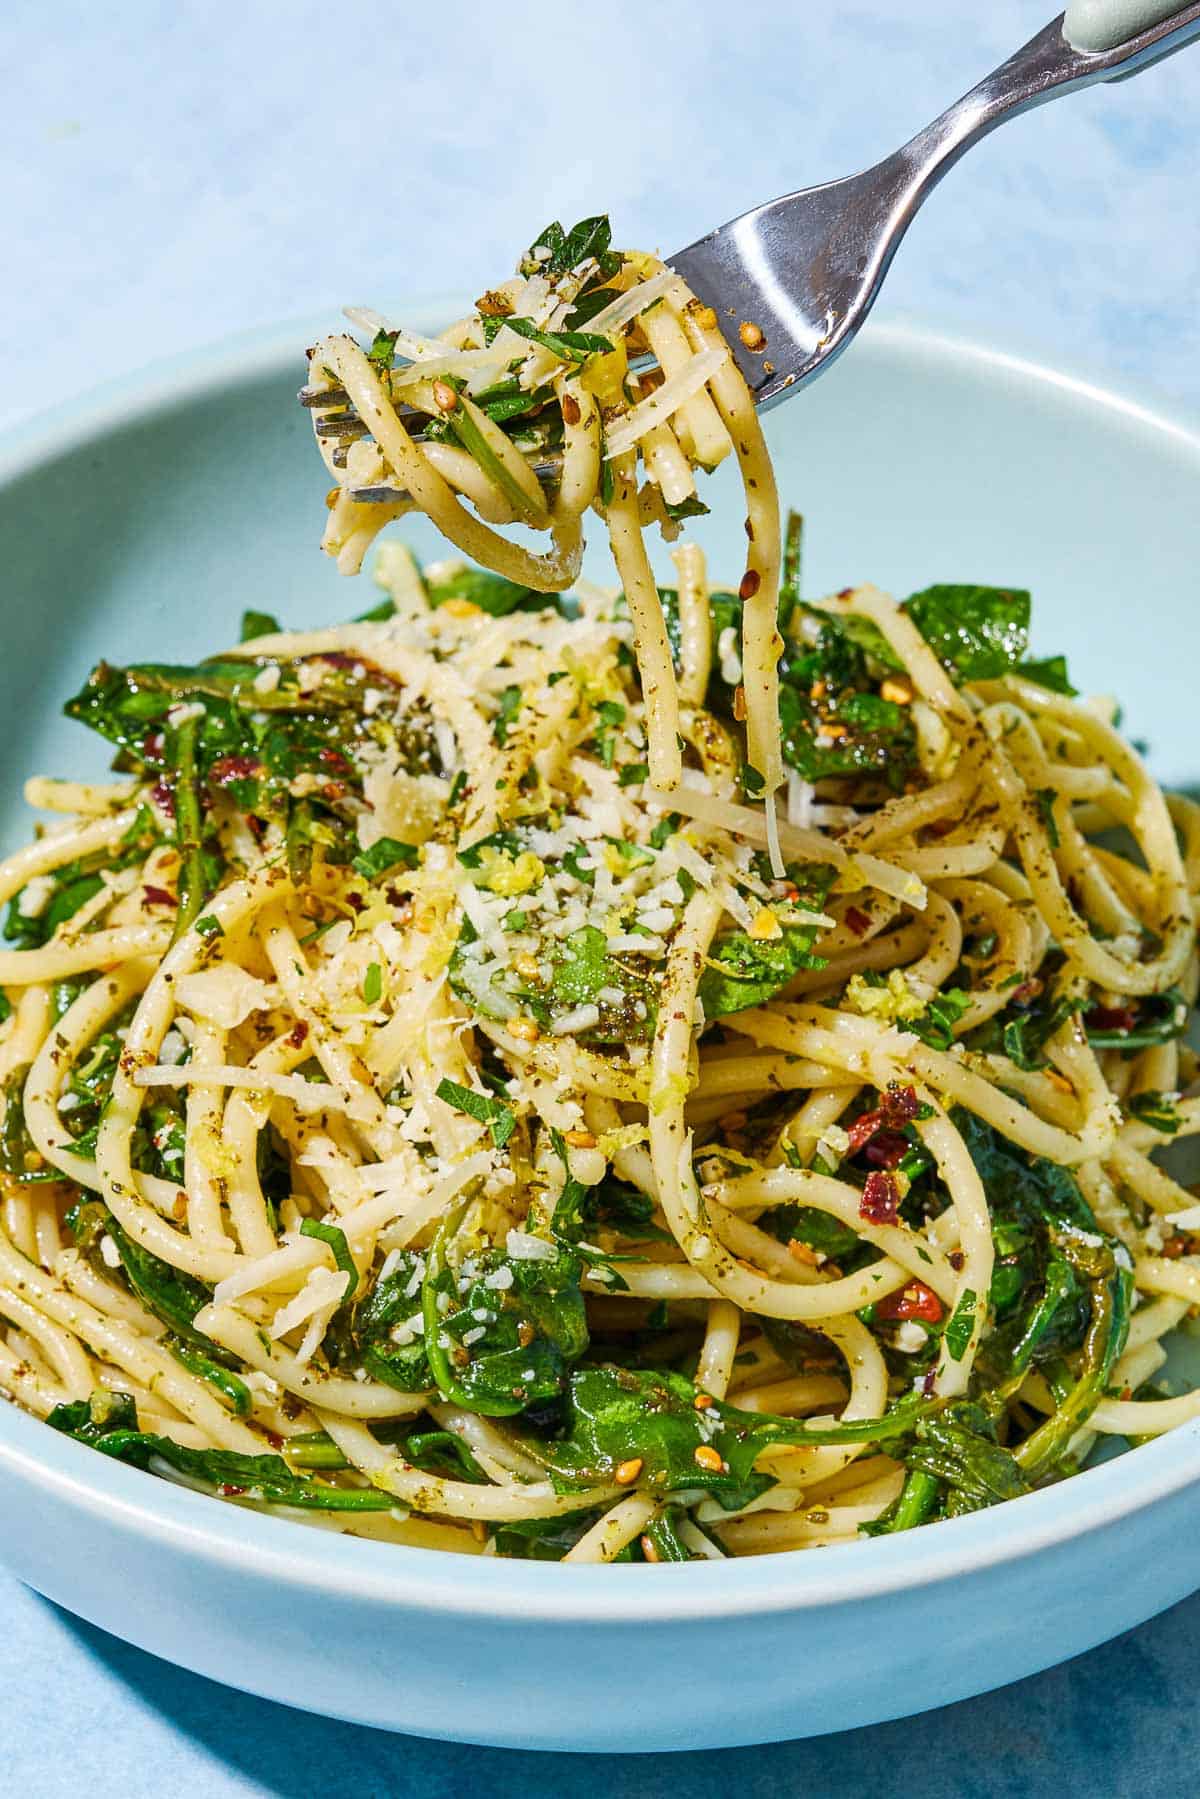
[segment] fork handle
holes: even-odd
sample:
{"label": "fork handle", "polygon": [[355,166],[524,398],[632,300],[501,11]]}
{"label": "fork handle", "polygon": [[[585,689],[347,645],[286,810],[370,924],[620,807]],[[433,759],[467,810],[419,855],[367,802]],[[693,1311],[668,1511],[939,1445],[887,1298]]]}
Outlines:
{"label": "fork handle", "polygon": [[1162,4],[1160,0],[1072,0],[1063,18],[1063,37],[1070,46],[1079,51],[1090,53],[1114,50],[1152,27],[1162,24],[1181,10],[1174,3]]}
{"label": "fork handle", "polygon": [[1057,18],[879,167],[893,215],[903,228],[931,189],[968,148],[1006,119],[1080,87],[1129,76],[1200,37],[1200,0],[1186,6],[1165,8],[1160,0],[1073,0],[1070,12]]}

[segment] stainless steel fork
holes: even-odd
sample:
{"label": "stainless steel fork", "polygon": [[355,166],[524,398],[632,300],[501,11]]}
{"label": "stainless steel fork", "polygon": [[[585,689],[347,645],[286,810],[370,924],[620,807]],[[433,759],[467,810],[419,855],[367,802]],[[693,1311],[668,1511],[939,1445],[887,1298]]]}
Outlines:
{"label": "stainless steel fork", "polygon": [[1155,0],[1075,0],[1074,4],[895,154],[857,175],[796,192],[736,217],[667,261],[713,309],[761,410],[777,403],[828,367],[853,338],[869,312],[900,241],[927,194],[967,149],[1007,118],[1077,88],[1130,75],[1200,37],[1200,1],[1182,8]]}

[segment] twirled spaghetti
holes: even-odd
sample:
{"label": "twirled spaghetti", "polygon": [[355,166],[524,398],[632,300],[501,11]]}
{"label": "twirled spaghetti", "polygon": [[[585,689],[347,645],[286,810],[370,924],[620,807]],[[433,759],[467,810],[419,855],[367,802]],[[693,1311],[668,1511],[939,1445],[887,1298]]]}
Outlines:
{"label": "twirled spaghetti", "polygon": [[[374,328],[370,351],[337,336],[316,347],[307,395],[336,478],[326,545],[354,571],[382,522],[418,506],[485,569],[380,549],[381,607],[360,622],[298,634],[255,616],[240,647],[197,668],[100,666],[67,709],[116,744],[119,782],[31,782],[54,822],[3,865],[1,1081],[0,1388],[100,1451],[233,1500],[395,1542],[578,1561],[693,1559],[839,1543],[1015,1497],[1077,1468],[1098,1435],[1152,1435],[1200,1412],[1200,1396],[1154,1389],[1165,1337],[1200,1299],[1200,1204],[1154,1154],[1200,1129],[1186,1029],[1195,1001],[1200,809],[1162,794],[1101,705],[1074,697],[1061,659],[1027,660],[1028,595],[933,587],[900,605],[871,587],[802,600],[797,523],[781,571],[775,492],[746,389],[705,310],[653,259],[612,254],[600,222],[545,233],[518,276],[438,340]],[[641,531],[695,509],[694,473],[734,447],[747,480],[750,554],[736,591],[713,590],[699,549],[679,547],[675,588],[654,584]],[[588,506],[607,518],[621,591],[573,584]],[[551,532],[550,553],[536,557],[498,530],[518,521]]]}
{"label": "twirled spaghetti", "polygon": [[[740,583],[748,767],[774,818],[772,797],[782,778],[777,722],[777,607],[780,567],[779,509],[774,479],[753,402],[718,328],[717,316],[654,256],[611,250],[607,219],[585,219],[568,233],[553,224],[523,257],[518,275],[482,296],[474,313],[434,339],[395,329],[374,313],[352,308],[352,317],[376,332],[367,351],[348,336],[328,336],[310,351],[310,381],[301,398],[312,409],[318,445],[335,480],[323,545],[345,573],[358,573],[366,550],[386,523],[418,508],[467,556],[536,591],[564,591],[580,573],[583,514],[592,507],[604,518],[633,627],[646,720],[648,762],[654,782],[671,788],[679,776],[679,697],[667,632],[642,532],[655,522],[673,539],[685,517],[707,510],[697,495],[696,470],[710,472],[732,452],[740,465],[746,500],[747,557]],[[532,554],[494,527],[513,524],[550,532],[554,547],[545,557]]]}

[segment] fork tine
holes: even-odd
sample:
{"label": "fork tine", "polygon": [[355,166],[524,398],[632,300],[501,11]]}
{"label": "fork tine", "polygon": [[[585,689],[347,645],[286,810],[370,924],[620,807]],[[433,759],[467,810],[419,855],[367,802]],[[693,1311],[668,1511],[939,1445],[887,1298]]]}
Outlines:
{"label": "fork tine", "polygon": [[[351,499],[357,503],[370,504],[391,504],[409,498],[408,491],[386,484],[378,484],[346,489]],[[530,463],[529,467],[539,481],[550,481],[561,473],[562,457],[552,455]],[[337,464],[339,453],[344,457],[345,451],[335,451],[334,460]],[[344,466],[344,461],[337,466]]]}
{"label": "fork tine", "polygon": [[350,499],[357,503],[374,504],[389,504],[404,500],[408,497],[407,491],[386,485],[375,485],[348,489]]}
{"label": "fork tine", "polygon": [[[336,388],[320,390],[305,387],[299,390],[297,397],[302,406],[312,411],[328,409],[337,412],[338,417],[314,420],[314,431],[319,436],[349,436],[340,427],[345,424],[362,424],[347,392]],[[396,415],[409,430],[418,433],[424,428],[428,415],[402,403],[395,407]]]}
{"label": "fork tine", "polygon": [[305,386],[298,391],[297,398],[303,407],[310,408],[319,408],[349,405],[349,397],[343,389],[334,387],[323,389]]}
{"label": "fork tine", "polygon": [[317,419],[314,424],[314,433],[320,438],[330,438],[349,441],[370,435],[369,429],[356,414],[346,414],[333,417]]}

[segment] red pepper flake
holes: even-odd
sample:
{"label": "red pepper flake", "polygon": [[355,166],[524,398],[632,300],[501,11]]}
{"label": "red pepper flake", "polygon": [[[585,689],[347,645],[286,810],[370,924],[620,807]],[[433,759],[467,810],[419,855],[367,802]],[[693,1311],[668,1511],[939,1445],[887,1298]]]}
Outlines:
{"label": "red pepper flake", "polygon": [[226,1497],[235,1497],[244,1495],[247,1489],[241,1486],[229,1484],[219,1484],[216,1489],[219,1496]]}
{"label": "red pepper flake", "polygon": [[948,1254],[947,1259],[952,1269],[956,1272],[961,1272],[965,1264],[965,1254],[960,1250],[953,1250]]}
{"label": "red pepper flake", "polygon": [[849,1126],[847,1154],[853,1155],[863,1148],[883,1126],[884,1121],[882,1110],[873,1110],[862,1114]]}
{"label": "red pepper flake", "polygon": [[915,1320],[936,1323],[942,1320],[944,1309],[937,1295],[920,1280],[912,1280],[905,1287],[876,1302],[874,1315],[880,1320],[892,1322]]}
{"label": "red pepper flake", "polygon": [[160,730],[152,730],[147,732],[143,740],[142,752],[145,759],[151,762],[161,760],[165,745],[164,733]]}
{"label": "red pepper flake", "polygon": [[327,767],[335,768],[342,773],[347,773],[350,769],[350,765],[346,757],[336,749],[327,746],[318,751],[318,760]]}
{"label": "red pepper flake", "polygon": [[847,926],[856,936],[862,938],[870,928],[871,922],[870,916],[854,905],[847,908],[845,922]]}
{"label": "red pepper flake", "polygon": [[866,1146],[881,1130],[900,1127],[912,1121],[918,1112],[920,1103],[913,1087],[902,1088],[892,1082],[883,1096],[880,1107],[863,1114],[850,1125],[848,1132],[848,1154],[853,1155]]}
{"label": "red pepper flake", "polygon": [[265,1428],[263,1434],[270,1445],[274,1450],[278,1451],[283,1448],[285,1440],[280,1434]]}
{"label": "red pepper flake", "polygon": [[893,1082],[889,1084],[884,1097],[884,1109],[889,1123],[894,1127],[914,1121],[920,1109],[920,1102],[913,1086],[902,1087]]}
{"label": "red pepper flake", "polygon": [[865,1159],[871,1166],[886,1169],[894,1169],[902,1161],[910,1146],[908,1140],[897,1132],[881,1131],[865,1148]]}
{"label": "red pepper flake", "polygon": [[357,914],[364,910],[367,902],[363,895],[351,889],[345,895],[346,904]]}
{"label": "red pepper flake", "polygon": [[1164,1241],[1160,1252],[1163,1257],[1173,1259],[1181,1256],[1189,1252],[1190,1240],[1186,1235],[1176,1233]]}
{"label": "red pepper flake", "polygon": [[1099,1030],[1129,1032],[1137,1025],[1137,1011],[1131,1007],[1100,1007],[1094,1008],[1085,1015],[1085,1023],[1088,1027]]}
{"label": "red pepper flake", "polygon": [[289,1034],[288,1041],[292,1047],[299,1048],[303,1046],[309,1033],[309,1026],[307,1021],[301,1019],[296,1022]]}
{"label": "red pepper flake", "polygon": [[743,576],[739,588],[739,598],[744,602],[750,601],[759,591],[761,584],[760,574],[755,569],[748,569]]}
{"label": "red pepper flake", "polygon": [[236,782],[255,778],[262,773],[263,765],[257,757],[241,754],[230,754],[215,759],[209,770],[209,781],[222,788]]}
{"label": "red pepper flake", "polygon": [[146,885],[142,888],[146,905],[173,907],[176,902],[171,893],[161,887],[150,885]]}
{"label": "red pepper flake", "polygon": [[865,1221],[877,1224],[890,1224],[896,1221],[899,1198],[899,1188],[892,1174],[882,1171],[874,1171],[867,1178],[859,1204],[859,1214]]}
{"label": "red pepper flake", "polygon": [[175,811],[174,793],[170,784],[164,779],[159,779],[151,790],[150,796],[153,804],[167,816],[173,818]]}

